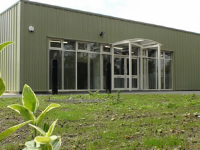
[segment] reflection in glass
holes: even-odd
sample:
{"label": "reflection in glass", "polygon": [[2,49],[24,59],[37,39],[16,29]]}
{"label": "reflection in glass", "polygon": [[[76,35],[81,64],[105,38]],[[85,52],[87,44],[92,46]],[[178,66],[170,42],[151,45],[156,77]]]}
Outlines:
{"label": "reflection in glass", "polygon": [[50,41],[50,47],[61,48],[61,41],[57,40],[58,41]]}
{"label": "reflection in glass", "polygon": [[148,62],[148,73],[149,85],[149,89],[156,89],[156,59],[150,59],[149,57]]}
{"label": "reflection in glass", "polygon": [[78,50],[87,50],[87,43],[78,43]]}
{"label": "reflection in glass", "polygon": [[165,52],[165,59],[171,59],[171,52]]}
{"label": "reflection in glass", "polygon": [[98,54],[90,54],[90,89],[100,89],[100,55]]}
{"label": "reflection in glass", "polygon": [[76,78],[75,71],[75,53],[73,52],[69,52],[65,51],[64,54],[64,89],[75,89],[75,76]]}
{"label": "reflection in glass", "polygon": [[90,44],[90,49],[88,50],[95,52],[100,52],[100,44],[98,43],[90,43],[89,46]]}
{"label": "reflection in glass", "polygon": [[150,49],[148,49],[148,57],[156,57],[156,50]]}
{"label": "reflection in glass", "polygon": [[149,80],[148,77],[149,79],[148,72],[148,59],[147,58],[143,58],[143,88],[145,89],[149,89]]}
{"label": "reflection in glass", "polygon": [[167,60],[166,58],[165,63],[165,88],[168,89],[172,89],[172,61],[171,60]]}
{"label": "reflection in glass", "polygon": [[62,43],[64,44],[64,49],[67,50],[75,50],[75,41],[70,40],[66,40]]}
{"label": "reflection in glass", "polygon": [[134,56],[138,56],[139,54],[139,48],[137,47],[132,47],[132,55]]}
{"label": "reflection in glass", "polygon": [[87,89],[88,87],[88,54],[86,53],[77,53],[77,88],[80,89]]}
{"label": "reflection in glass", "polygon": [[129,55],[129,49],[128,44],[124,44],[122,45],[118,45],[114,47],[114,54],[125,55]]}
{"label": "reflection in glass", "polygon": [[117,75],[124,75],[124,58],[114,58],[114,74]]}
{"label": "reflection in glass", "polygon": [[[132,59],[132,75],[137,75],[137,59]],[[129,75],[129,59],[127,59],[127,75]]]}
{"label": "reflection in glass", "polygon": [[106,81],[107,67],[107,63],[111,63],[111,56],[109,55],[103,55],[103,88],[106,89]]}
{"label": "reflection in glass", "polygon": [[161,59],[161,89],[164,89],[164,59]]}
{"label": "reflection in glass", "polygon": [[[138,88],[137,83],[137,78],[132,78],[132,88]],[[129,78],[127,78],[127,88],[129,88]]]}
{"label": "reflection in glass", "polygon": [[103,45],[103,52],[110,52],[111,47],[108,45]]}
{"label": "reflection in glass", "polygon": [[114,87],[117,88],[124,88],[125,87],[124,84],[124,78],[115,78],[114,81]]}
{"label": "reflection in glass", "polygon": [[61,83],[62,75],[62,66],[61,68],[62,64],[62,60],[61,62],[62,58],[62,51],[54,50],[50,50],[49,59],[50,60],[49,65],[49,81],[50,79],[49,84],[50,82],[49,87],[51,90],[52,86],[52,60],[56,59],[58,63],[58,67],[57,65],[58,71],[58,89],[61,89],[62,87],[62,81]]}

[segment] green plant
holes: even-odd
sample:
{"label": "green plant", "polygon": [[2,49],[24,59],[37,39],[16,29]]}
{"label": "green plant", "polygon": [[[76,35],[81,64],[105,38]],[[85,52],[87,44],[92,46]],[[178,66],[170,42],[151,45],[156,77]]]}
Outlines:
{"label": "green plant", "polygon": [[[0,78],[0,96],[4,94],[3,93],[5,92],[5,84],[2,78]],[[0,52],[7,46],[10,44],[14,43],[12,42],[6,42],[2,44],[0,44]]]}
{"label": "green plant", "polygon": [[[34,149],[35,150],[35,149],[42,150],[59,150],[59,149],[61,145],[61,137],[59,136],[54,136],[56,135],[51,136],[51,135],[53,132],[55,125],[57,121],[57,120],[52,123],[52,124],[49,128],[47,132],[46,132],[40,128],[36,126],[29,124],[29,125],[38,131],[43,136],[36,136],[34,140],[26,142],[25,144],[27,147],[22,150],[30,150]],[[36,142],[37,144],[35,145],[34,143]]]}
{"label": "green plant", "polygon": [[[10,108],[20,114],[26,121],[26,122],[16,127],[15,126],[4,131],[0,134],[0,139],[2,139],[2,140],[7,137],[11,134],[16,130],[22,126],[28,123],[30,123],[34,126],[38,126],[44,118],[47,112],[55,108],[60,106],[59,104],[53,103],[48,106],[37,118],[35,115],[36,111],[39,105],[39,103],[38,99],[37,99],[35,94],[32,90],[28,85],[25,85],[23,89],[22,98],[22,105],[17,104],[9,105],[8,108]],[[35,127],[34,132],[34,139],[37,135],[37,130]],[[37,146],[36,142],[34,145]]]}

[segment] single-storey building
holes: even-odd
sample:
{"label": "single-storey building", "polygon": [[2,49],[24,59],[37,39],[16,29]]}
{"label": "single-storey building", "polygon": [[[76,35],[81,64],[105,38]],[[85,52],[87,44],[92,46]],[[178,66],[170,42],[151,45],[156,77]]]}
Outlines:
{"label": "single-storey building", "polygon": [[46,92],[51,91],[51,61],[56,58],[58,62],[58,87],[59,91],[82,91],[105,90],[106,86],[106,64],[111,63],[111,85],[112,90],[126,90],[130,91],[137,90],[200,90],[200,34],[156,25],[139,22],[125,19],[66,8],[39,3],[26,0],[21,0],[0,14],[0,43],[8,41],[14,41],[15,43],[7,47],[0,55],[0,65],[1,77],[5,80],[6,86],[6,90],[10,92],[21,92],[25,83],[30,85],[35,92]]}

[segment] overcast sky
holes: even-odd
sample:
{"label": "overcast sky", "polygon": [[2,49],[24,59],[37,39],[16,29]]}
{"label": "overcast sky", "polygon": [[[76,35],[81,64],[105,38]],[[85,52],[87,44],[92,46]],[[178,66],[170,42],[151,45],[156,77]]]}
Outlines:
{"label": "overcast sky", "polygon": [[[138,21],[175,28],[195,32],[200,34],[200,0],[31,0],[34,1],[65,7],[81,10],[112,16],[133,20]],[[0,3],[0,13],[13,4],[19,0],[6,0]]]}

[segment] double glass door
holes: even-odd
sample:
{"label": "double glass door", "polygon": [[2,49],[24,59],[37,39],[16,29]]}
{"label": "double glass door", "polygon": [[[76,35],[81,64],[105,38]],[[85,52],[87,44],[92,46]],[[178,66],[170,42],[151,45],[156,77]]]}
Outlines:
{"label": "double glass door", "polygon": [[[114,60],[114,89],[119,90],[128,90],[129,88],[129,58],[125,57],[115,57]],[[131,75],[132,85],[132,89],[135,90],[139,89],[138,84],[139,86],[138,80],[139,82],[139,69],[138,62],[139,62],[138,58],[132,58],[132,70]]]}

